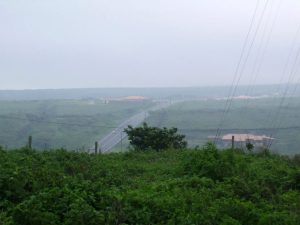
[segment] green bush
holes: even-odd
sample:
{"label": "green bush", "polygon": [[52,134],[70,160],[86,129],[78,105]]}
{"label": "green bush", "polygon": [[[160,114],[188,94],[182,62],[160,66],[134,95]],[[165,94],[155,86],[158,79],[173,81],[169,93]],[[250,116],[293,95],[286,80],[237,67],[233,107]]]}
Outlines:
{"label": "green bush", "polygon": [[40,152],[28,149],[9,151],[0,151],[0,225],[73,224],[189,224],[298,224],[300,217],[300,202],[299,177],[300,165],[290,158],[272,154],[259,154],[230,150],[218,151],[214,145],[208,144],[200,149],[184,151],[174,149],[162,151],[146,151],[99,155],[70,152],[63,150]]}
{"label": "green bush", "polygon": [[128,128],[124,130],[128,136],[129,141],[131,146],[136,150],[154,150],[159,151],[168,149],[172,148],[173,149],[183,149],[187,147],[187,143],[184,135],[177,134],[177,128],[173,128],[169,129],[165,128],[151,127],[144,123],[142,127],[133,128],[132,126],[128,126]]}

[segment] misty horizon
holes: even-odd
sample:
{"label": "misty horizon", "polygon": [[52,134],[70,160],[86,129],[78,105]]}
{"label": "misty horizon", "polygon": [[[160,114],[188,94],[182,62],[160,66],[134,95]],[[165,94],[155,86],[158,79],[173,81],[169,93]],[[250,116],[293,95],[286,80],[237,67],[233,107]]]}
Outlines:
{"label": "misty horizon", "polygon": [[[212,85],[194,86],[127,86],[123,87],[121,86],[101,87],[75,87],[63,88],[65,87],[57,88],[37,88],[17,89],[0,89],[0,91],[33,91],[54,90],[67,90],[94,89],[182,89],[191,89],[198,88],[196,89],[206,88],[229,88],[233,87],[229,84],[221,85],[216,85],[210,84]],[[286,83],[272,83],[270,84],[254,84],[256,85],[244,84],[238,86],[241,87],[245,87],[254,86],[258,87],[265,86],[283,86],[288,84]],[[293,84],[289,84],[292,85],[300,85],[300,83],[295,83]]]}
{"label": "misty horizon", "polygon": [[253,26],[248,40],[249,56],[241,73],[240,85],[255,84],[267,84],[288,83],[288,76],[283,73],[286,60],[290,53],[293,60],[300,44],[297,38],[291,52],[291,47],[300,25],[300,2],[295,0],[259,1],[258,6],[255,1],[226,0],[200,1],[192,0],[184,3],[179,0],[154,1],[148,2],[132,0],[124,2],[92,1],[87,2],[79,0],[75,2],[67,1],[28,1],[24,2],[10,1],[0,1],[0,78],[0,90],[98,88],[181,87],[226,86],[231,85],[247,33],[256,8]]}

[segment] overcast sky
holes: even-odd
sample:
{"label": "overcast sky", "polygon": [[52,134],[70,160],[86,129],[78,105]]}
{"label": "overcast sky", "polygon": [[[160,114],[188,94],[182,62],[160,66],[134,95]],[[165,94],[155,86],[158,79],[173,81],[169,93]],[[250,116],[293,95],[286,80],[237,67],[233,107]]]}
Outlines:
{"label": "overcast sky", "polygon": [[[62,0],[0,0],[0,89],[76,88],[81,87],[145,87],[226,85],[232,82],[235,70],[256,4],[256,0]],[[241,84],[251,83],[252,79],[258,84],[278,83],[282,74],[282,70],[290,48],[292,40],[300,24],[300,0],[283,0],[282,5],[278,7],[281,0],[270,0],[255,39],[255,31],[266,0],[261,0],[248,46],[254,40],[249,59],[242,75]],[[253,68],[258,68],[258,80],[254,78]]]}

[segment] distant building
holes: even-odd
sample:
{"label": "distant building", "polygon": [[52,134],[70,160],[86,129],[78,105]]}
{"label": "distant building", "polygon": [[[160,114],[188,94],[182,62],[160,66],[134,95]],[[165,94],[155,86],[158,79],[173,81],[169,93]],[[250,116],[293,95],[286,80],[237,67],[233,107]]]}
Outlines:
{"label": "distant building", "polygon": [[143,96],[127,96],[123,97],[118,97],[106,98],[105,101],[106,104],[112,101],[143,101],[148,100],[148,98]]}
{"label": "distant building", "polygon": [[209,136],[208,139],[212,141],[216,140],[217,144],[223,147],[230,147],[232,143],[232,137],[234,137],[235,146],[238,147],[245,147],[246,143],[250,143],[254,145],[256,147],[260,147],[267,146],[269,142],[275,139],[264,135],[244,134],[227,134],[222,136],[217,137],[213,136]]}
{"label": "distant building", "polygon": [[128,97],[123,97],[122,100],[124,100],[127,101],[125,100],[130,101],[140,101],[148,99],[147,98],[143,96],[126,96]]}

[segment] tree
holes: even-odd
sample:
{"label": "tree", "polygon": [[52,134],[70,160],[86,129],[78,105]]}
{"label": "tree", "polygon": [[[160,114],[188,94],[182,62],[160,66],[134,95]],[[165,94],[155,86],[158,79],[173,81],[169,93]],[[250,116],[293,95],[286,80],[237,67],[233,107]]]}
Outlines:
{"label": "tree", "polygon": [[254,145],[249,141],[247,141],[246,146],[246,147],[248,151],[252,151],[254,149]]}
{"label": "tree", "polygon": [[187,143],[185,140],[185,135],[181,135],[177,133],[178,129],[176,128],[171,128],[169,129],[165,127],[164,128],[152,127],[148,126],[146,122],[141,127],[133,128],[132,126],[128,126],[128,127],[125,131],[131,144],[135,150],[148,150],[152,149],[158,151],[165,149],[171,148],[176,149],[182,149],[187,147]]}

